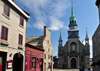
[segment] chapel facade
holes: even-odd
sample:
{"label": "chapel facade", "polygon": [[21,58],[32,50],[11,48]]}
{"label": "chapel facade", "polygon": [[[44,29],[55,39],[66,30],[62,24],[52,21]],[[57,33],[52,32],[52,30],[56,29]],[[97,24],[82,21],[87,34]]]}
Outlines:
{"label": "chapel facade", "polygon": [[69,68],[79,68],[77,69],[83,68],[87,69],[90,68],[90,60],[89,62],[90,54],[90,50],[89,46],[90,48],[89,42],[89,38],[86,30],[85,46],[79,39],[79,30],[77,28],[78,25],[77,24],[76,17],[74,16],[73,5],[72,7],[72,11],[70,19],[69,17],[70,23],[69,21],[70,25],[69,23],[68,38],[68,40],[63,47],[62,43],[63,41],[61,35],[61,31],[60,34],[59,42],[58,49],[58,60],[59,68],[63,69],[62,68],[68,69],[67,68],[71,69]]}

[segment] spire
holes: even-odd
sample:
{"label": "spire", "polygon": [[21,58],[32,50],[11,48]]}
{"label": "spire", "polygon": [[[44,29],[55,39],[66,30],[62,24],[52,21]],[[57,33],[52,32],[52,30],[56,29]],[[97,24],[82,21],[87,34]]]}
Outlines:
{"label": "spire", "polygon": [[71,16],[74,16],[73,4],[73,1],[72,3],[72,12]]}
{"label": "spire", "polygon": [[89,40],[87,30],[87,26],[86,28],[86,36],[85,40]]}
{"label": "spire", "polygon": [[87,26],[86,29],[86,37],[88,37],[87,30]]}
{"label": "spire", "polygon": [[60,30],[60,40],[61,38],[61,28]]}
{"label": "spire", "polygon": [[59,41],[63,42],[62,41],[61,32],[61,28],[60,31],[60,36]]}

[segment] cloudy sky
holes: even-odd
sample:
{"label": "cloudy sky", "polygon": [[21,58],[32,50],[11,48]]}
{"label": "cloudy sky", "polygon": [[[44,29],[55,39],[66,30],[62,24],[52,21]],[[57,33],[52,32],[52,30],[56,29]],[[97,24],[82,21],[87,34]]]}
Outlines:
{"label": "cloudy sky", "polygon": [[66,42],[68,39],[67,40],[68,35],[67,31],[70,29],[68,28],[69,22],[69,18],[71,15],[71,2],[73,1],[74,11],[74,13],[77,19],[77,22],[79,31],[80,41],[84,41],[85,40],[86,32],[86,26],[87,28],[89,38],[90,46],[91,58],[92,56],[92,36],[94,33],[96,29],[99,24],[98,9],[95,4],[95,2],[96,0],[16,0],[15,2],[19,7],[27,12],[31,15],[30,18],[29,22],[28,20],[27,31],[27,36],[39,36],[43,35],[44,31],[43,33],[43,26],[47,26],[51,31],[51,38],[53,46],[53,55],[57,55],[58,51],[58,42],[60,34],[60,30],[61,28],[61,33],[63,41],[63,46],[64,46]]}

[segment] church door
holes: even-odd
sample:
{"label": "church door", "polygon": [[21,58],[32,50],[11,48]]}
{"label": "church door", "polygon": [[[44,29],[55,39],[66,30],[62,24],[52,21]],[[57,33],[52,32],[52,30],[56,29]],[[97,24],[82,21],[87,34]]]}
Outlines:
{"label": "church door", "polygon": [[71,60],[71,68],[76,68],[76,60],[77,59],[73,58]]}

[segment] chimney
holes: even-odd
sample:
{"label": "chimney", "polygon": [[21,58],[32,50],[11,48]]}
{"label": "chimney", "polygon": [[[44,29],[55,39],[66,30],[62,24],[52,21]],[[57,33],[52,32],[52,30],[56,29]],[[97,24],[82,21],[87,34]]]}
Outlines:
{"label": "chimney", "polygon": [[47,27],[48,26],[44,26],[44,36],[46,36],[46,35],[47,29],[46,31]]}

